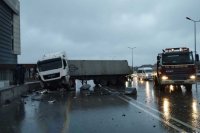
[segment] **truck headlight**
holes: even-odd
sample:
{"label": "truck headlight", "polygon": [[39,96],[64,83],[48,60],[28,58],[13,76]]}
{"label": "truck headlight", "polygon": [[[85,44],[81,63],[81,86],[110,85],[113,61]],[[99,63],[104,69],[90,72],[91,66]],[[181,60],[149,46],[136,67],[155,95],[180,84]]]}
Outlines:
{"label": "truck headlight", "polygon": [[162,80],[167,80],[169,78],[166,76],[162,76]]}
{"label": "truck headlight", "polygon": [[191,79],[195,79],[196,78],[195,75],[191,75],[190,78]]}

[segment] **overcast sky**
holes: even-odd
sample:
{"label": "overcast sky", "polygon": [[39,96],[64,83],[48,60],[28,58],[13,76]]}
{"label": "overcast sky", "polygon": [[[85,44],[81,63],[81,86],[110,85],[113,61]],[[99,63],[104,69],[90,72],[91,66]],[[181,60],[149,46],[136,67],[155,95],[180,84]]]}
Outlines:
{"label": "overcast sky", "polygon": [[[136,47],[133,51],[133,63],[135,67],[144,64],[155,64],[157,54],[167,47],[177,47],[184,46],[188,47],[192,50],[194,50],[194,23],[184,18],[187,16],[195,20],[200,20],[200,14],[200,0],[120,0],[20,0],[21,8],[21,54],[19,57],[19,63],[36,63],[37,61],[43,54],[65,50],[69,59],[83,59],[88,60],[92,59],[99,60],[122,60],[128,60],[130,66],[131,64],[131,50],[127,47]],[[197,23],[197,53],[199,53],[200,47],[200,23]]]}

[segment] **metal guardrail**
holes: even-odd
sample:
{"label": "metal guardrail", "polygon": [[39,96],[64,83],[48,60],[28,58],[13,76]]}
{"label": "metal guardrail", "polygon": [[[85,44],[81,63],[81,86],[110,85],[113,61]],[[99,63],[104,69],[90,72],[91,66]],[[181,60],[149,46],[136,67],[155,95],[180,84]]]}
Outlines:
{"label": "metal guardrail", "polygon": [[9,80],[10,82],[10,84],[22,84],[27,81],[33,81],[37,80],[36,75],[36,64],[0,64],[0,80]]}

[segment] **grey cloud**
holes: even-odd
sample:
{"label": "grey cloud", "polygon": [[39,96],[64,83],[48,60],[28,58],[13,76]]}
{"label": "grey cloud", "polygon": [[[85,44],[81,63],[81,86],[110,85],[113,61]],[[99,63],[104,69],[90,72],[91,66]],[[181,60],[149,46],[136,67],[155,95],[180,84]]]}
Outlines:
{"label": "grey cloud", "polygon": [[137,65],[146,64],[153,64],[155,61],[156,54],[166,47],[182,46],[184,43],[193,50],[193,24],[184,18],[189,16],[195,19],[200,18],[198,14],[200,2],[197,0],[189,1],[185,0],[169,1],[141,0],[143,1],[133,0],[103,0],[99,1],[89,0],[61,0],[57,1],[51,0],[27,0],[29,1],[21,0],[21,17],[22,39],[22,54],[19,59],[20,62],[36,62],[39,57],[46,52],[51,52],[61,50],[66,50],[70,59],[126,59],[131,61],[130,51],[127,47],[132,46],[138,47],[134,50],[135,64]]}

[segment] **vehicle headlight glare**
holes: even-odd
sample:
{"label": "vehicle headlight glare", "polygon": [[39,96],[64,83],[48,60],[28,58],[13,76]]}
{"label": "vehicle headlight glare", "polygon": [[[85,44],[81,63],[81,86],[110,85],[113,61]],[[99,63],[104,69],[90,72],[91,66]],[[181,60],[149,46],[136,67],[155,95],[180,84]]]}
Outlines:
{"label": "vehicle headlight glare", "polygon": [[162,80],[167,80],[169,78],[166,76],[162,76]]}
{"label": "vehicle headlight glare", "polygon": [[195,75],[192,75],[191,74],[190,79],[195,79]]}

